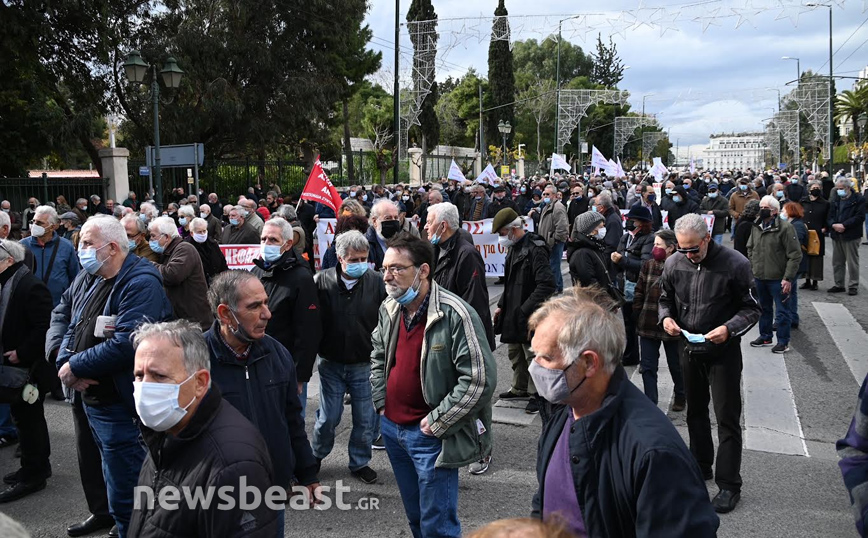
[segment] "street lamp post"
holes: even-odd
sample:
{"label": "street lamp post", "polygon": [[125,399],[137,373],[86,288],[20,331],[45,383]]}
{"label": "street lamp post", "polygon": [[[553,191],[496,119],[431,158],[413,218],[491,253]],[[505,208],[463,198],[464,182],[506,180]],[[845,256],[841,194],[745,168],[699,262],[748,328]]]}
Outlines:
{"label": "street lamp post", "polygon": [[834,159],[833,148],[834,118],[834,96],[832,93],[833,69],[833,28],[832,5],[821,3],[806,3],[806,7],[827,7],[829,10],[829,103],[829,129],[828,154],[829,176],[832,177],[833,173],[833,163]]}
{"label": "street lamp post", "polygon": [[796,57],[783,56],[781,59],[784,60],[795,60],[797,63],[797,76],[795,80],[797,81],[797,86],[798,84],[801,76],[800,65],[800,58]]}
{"label": "street lamp post", "polygon": [[[138,50],[132,50],[123,65],[128,80],[135,84],[143,84],[148,69],[152,70],[151,92],[154,120],[154,156],[153,160],[154,166],[155,202],[158,210],[162,208],[162,185],[159,128],[159,107],[160,99],[159,94],[160,90],[157,75],[157,64],[149,65],[143,60]],[[174,89],[178,88],[184,71],[179,68],[174,57],[169,57],[160,72],[165,86]]]}
{"label": "street lamp post", "polygon": [[498,131],[502,134],[503,144],[503,152],[502,165],[508,165],[507,142],[507,136],[512,132],[512,127],[509,122],[500,121],[498,125]]}
{"label": "street lamp post", "polygon": [[[640,144],[640,159],[642,163],[642,169],[644,172],[647,168],[644,158],[644,148]],[[649,96],[653,96],[655,94],[647,94],[643,95],[642,106],[642,117],[644,120],[645,114],[645,101]]]}

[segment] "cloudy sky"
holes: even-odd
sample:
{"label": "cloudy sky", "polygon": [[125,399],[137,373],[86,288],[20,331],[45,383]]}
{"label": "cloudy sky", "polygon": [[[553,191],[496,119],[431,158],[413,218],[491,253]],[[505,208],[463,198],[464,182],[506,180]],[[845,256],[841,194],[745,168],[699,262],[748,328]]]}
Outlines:
{"label": "cloudy sky", "polygon": [[[585,15],[564,23],[564,37],[589,52],[593,51],[597,32],[612,35],[624,64],[629,66],[620,87],[630,92],[633,110],[640,110],[644,94],[647,113],[657,113],[663,127],[670,130],[671,143],[678,143],[683,155],[690,145],[694,152],[708,144],[709,133],[762,131],[763,119],[769,118],[777,106],[777,89],[786,94],[791,88],[785,85],[796,78],[796,61],[781,60],[782,56],[799,57],[802,71],[811,69],[828,75],[828,8],[807,8],[792,0],[707,0],[698,2],[598,0],[583,1],[581,11],[573,11],[580,3],[549,0],[506,0],[515,39],[542,38],[557,31],[558,20],[574,15]],[[440,21],[440,42],[450,49],[438,54],[437,79],[462,75],[469,66],[486,75],[490,17],[496,7],[496,0],[433,0]],[[840,0],[833,4],[833,74],[854,77],[868,64],[868,0]],[[384,69],[377,80],[385,81],[392,77],[395,5],[393,0],[372,0],[368,20],[374,34],[372,47],[383,52]],[[408,54],[412,50],[406,26],[402,26],[401,45]],[[837,80],[838,91],[851,88],[854,80]],[[401,22],[405,20],[410,0],[401,0]]]}

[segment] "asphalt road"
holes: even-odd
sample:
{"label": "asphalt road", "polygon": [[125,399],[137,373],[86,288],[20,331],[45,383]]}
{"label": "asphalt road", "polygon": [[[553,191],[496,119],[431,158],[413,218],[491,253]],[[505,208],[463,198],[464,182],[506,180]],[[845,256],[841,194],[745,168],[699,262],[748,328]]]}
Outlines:
{"label": "asphalt road", "polygon": [[[857,297],[826,294],[825,289],[831,285],[831,255],[827,256],[826,279],[820,291],[800,291],[801,326],[792,336],[792,351],[783,357],[807,455],[785,455],[774,451],[744,450],[742,472],[744,483],[741,502],[734,512],[721,516],[720,537],[856,537],[846,491],[842,484],[833,443],[845,434],[854,408],[859,385],[811,302],[843,303],[864,331],[868,332],[868,288],[862,287]],[[345,414],[333,453],[323,463],[321,478],[324,485],[334,485],[337,479],[353,489],[346,497],[355,507],[360,498],[377,498],[378,510],[295,511],[287,514],[287,536],[330,536],[377,537],[410,536],[399,495],[385,452],[375,451],[371,465],[380,475],[379,484],[365,485],[351,477],[346,467],[349,414]],[[540,422],[538,417],[525,426],[496,423],[492,429],[495,441],[492,467],[486,475],[472,476],[463,469],[460,474],[459,515],[465,532],[497,519],[528,515],[532,496],[536,488],[535,461]],[[53,475],[46,489],[27,498],[0,507],[9,516],[23,523],[34,537],[65,537],[65,526],[88,515],[78,476],[71,412],[66,404],[50,401],[45,408],[51,434]],[[497,349],[498,393],[509,389],[511,372],[504,345]],[[0,474],[17,469],[10,449],[0,451]],[[684,413],[668,413],[685,440]],[[863,274],[868,276],[868,247],[862,247]],[[309,420],[318,406],[314,394],[308,404]],[[491,284],[492,297],[498,295],[500,287]],[[715,494],[715,486],[709,482],[710,495]],[[751,410],[760,414],[769,410]]]}

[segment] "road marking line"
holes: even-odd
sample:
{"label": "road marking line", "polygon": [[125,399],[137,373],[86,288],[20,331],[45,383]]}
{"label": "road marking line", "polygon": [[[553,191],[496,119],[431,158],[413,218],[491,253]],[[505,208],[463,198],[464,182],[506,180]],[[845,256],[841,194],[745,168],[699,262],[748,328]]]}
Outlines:
{"label": "road marking line", "polygon": [[[756,348],[743,344],[743,373],[742,378],[744,397],[745,448],[758,451],[805,456],[809,456],[783,354],[772,353],[768,347]],[[758,328],[754,327],[743,339],[744,344],[758,337]]]}
{"label": "road marking line", "polygon": [[847,363],[858,385],[862,383],[868,373],[868,336],[856,320],[844,305],[836,303],[812,302],[814,306],[840,352]]}

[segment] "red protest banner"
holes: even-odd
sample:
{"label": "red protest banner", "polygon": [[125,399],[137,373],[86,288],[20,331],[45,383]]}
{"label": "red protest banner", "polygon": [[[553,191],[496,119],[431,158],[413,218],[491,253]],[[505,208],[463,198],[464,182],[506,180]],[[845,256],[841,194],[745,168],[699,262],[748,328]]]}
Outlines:
{"label": "red protest banner", "polygon": [[319,157],[318,157],[308,179],[301,195],[301,199],[321,203],[331,208],[336,214],[341,203],[341,199],[337,191],[327,176],[322,167]]}

